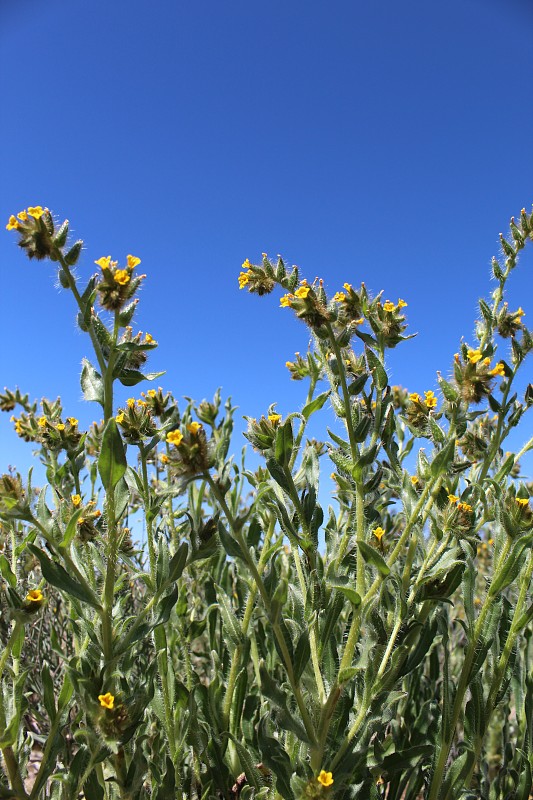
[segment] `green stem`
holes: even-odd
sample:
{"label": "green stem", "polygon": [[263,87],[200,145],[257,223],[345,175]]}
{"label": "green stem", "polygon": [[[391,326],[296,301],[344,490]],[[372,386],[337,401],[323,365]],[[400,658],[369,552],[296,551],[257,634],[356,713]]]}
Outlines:
{"label": "green stem", "polygon": [[[253,577],[267,611],[271,617],[271,607],[270,598],[262,579],[258,571],[257,566],[249,551],[247,544],[240,529],[237,525],[223,495],[209,473],[205,472],[204,477],[212,491],[214,496],[222,509],[231,528],[236,540],[240,546],[243,557]],[[316,736],[313,724],[299,686],[295,680],[293,664],[281,629],[278,623],[273,621],[271,625],[279,647],[290,684],[299,709],[306,732],[311,742],[312,746],[316,745]]]}

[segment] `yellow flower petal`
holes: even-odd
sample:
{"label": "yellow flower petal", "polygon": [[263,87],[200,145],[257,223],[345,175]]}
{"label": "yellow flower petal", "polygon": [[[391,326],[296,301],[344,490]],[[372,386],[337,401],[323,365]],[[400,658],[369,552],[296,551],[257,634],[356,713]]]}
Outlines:
{"label": "yellow flower petal", "polygon": [[131,270],[137,266],[141,263],[141,259],[137,257],[135,257],[131,255],[127,255],[127,265],[130,270]]}
{"label": "yellow flower petal", "polygon": [[106,693],[98,696],[98,700],[100,701],[100,705],[104,708],[111,710],[114,708],[115,697],[109,692]]}
{"label": "yellow flower petal", "polygon": [[44,211],[43,207],[39,206],[33,207],[29,206],[26,213],[36,219],[40,219],[44,212]]}

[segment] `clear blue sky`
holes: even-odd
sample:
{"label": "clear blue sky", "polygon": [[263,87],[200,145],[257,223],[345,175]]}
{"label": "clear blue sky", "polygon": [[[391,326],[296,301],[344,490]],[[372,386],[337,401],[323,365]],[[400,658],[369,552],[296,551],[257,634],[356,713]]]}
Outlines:
{"label": "clear blue sky", "polygon": [[[521,0],[406,0],[317,2],[312,0],[111,1],[28,0],[23,4],[0,4],[0,70],[2,77],[0,218],[37,203],[68,219],[87,245],[77,271],[87,278],[103,254],[123,261],[128,252],[140,257],[147,275],[137,322],[161,343],[149,361],[152,370],[168,369],[160,383],[178,396],[209,397],[220,384],[244,413],[257,417],[275,400],[284,414],[302,403],[301,384],[290,383],[284,362],[307,345],[307,329],[272,297],[260,298],[238,291],[237,276],[244,257],[257,262],[262,251],[283,255],[310,279],[321,275],[330,291],[364,280],[372,291],[407,300],[410,329],[420,335],[393,353],[390,378],[416,392],[435,387],[435,370],[448,372],[461,335],[471,338],[478,294],[490,292],[489,259],[498,252],[498,231],[507,231],[508,218],[533,202],[533,103],[533,9]],[[4,336],[0,365],[0,385],[19,386],[33,397],[63,395],[66,412],[89,424],[98,410],[82,405],[78,381],[81,358],[90,352],[87,337],[75,331],[72,297],[57,288],[53,264],[28,262],[2,225],[0,260],[3,278],[0,305]],[[510,303],[524,306],[530,326],[533,318],[533,256],[528,253],[514,279]],[[0,417],[0,465],[28,463],[29,447],[17,439],[6,414]]]}

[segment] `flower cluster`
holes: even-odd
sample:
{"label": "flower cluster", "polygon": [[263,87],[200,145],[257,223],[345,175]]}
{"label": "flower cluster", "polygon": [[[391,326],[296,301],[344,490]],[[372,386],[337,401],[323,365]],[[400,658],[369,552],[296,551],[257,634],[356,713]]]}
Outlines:
{"label": "flower cluster", "polygon": [[166,436],[166,441],[171,447],[168,457],[167,466],[178,478],[189,479],[204,473],[214,465],[214,452],[212,444],[207,438],[203,425],[195,420],[184,424],[183,429],[176,428],[168,432]]}
{"label": "flower cluster", "polygon": [[270,293],[273,289],[275,285],[275,280],[273,270],[266,253],[263,253],[263,262],[261,266],[251,264],[250,260],[246,258],[242,265],[242,270],[238,277],[239,287],[242,290],[245,286],[250,293],[255,293],[261,296]]}
{"label": "flower cluster", "polygon": [[102,272],[102,277],[97,286],[100,302],[105,309],[112,311],[122,309],[126,302],[132,298],[146,275],[133,276],[133,270],[141,263],[140,259],[128,254],[125,267],[119,267],[117,261],[112,261],[111,256],[102,257],[94,262],[100,267]]}
{"label": "flower cluster", "polygon": [[432,390],[424,391],[424,399],[417,392],[409,393],[408,397],[408,401],[405,411],[405,420],[410,430],[417,435],[425,436],[429,435],[428,430],[428,421],[430,414],[434,414],[438,403],[437,398]]}
{"label": "flower cluster", "polygon": [[492,392],[493,382],[494,377],[506,377],[505,363],[501,361],[491,368],[491,358],[479,349],[470,348],[464,343],[461,354],[456,353],[454,359],[454,375],[461,397],[467,404],[480,402]]}
{"label": "flower cluster", "polygon": [[145,439],[154,436],[158,428],[154,423],[152,410],[149,406],[148,400],[141,397],[140,399],[130,398],[126,401],[125,408],[120,408],[115,418],[117,423],[120,427],[124,438],[129,444],[139,444]]}

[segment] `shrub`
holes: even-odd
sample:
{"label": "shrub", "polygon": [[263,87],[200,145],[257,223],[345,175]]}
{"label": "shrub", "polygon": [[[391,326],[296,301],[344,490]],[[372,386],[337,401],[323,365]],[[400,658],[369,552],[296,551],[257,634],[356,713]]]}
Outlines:
{"label": "shrub", "polygon": [[[80,381],[85,399],[101,406],[104,421],[83,432],[58,400],[33,403],[17,389],[0,394],[0,408],[12,415],[16,433],[34,446],[46,470],[46,485],[38,490],[13,470],[0,477],[2,608],[0,740],[5,798],[214,798],[368,798],[448,800],[455,798],[528,798],[532,782],[533,754],[532,556],[533,514],[519,459],[533,447],[532,438],[516,453],[504,453],[504,442],[533,402],[532,386],[518,399],[515,378],[533,345],[520,308],[512,312],[504,300],[507,281],[527,240],[533,238],[533,215],[522,212],[492,269],[497,285],[489,301],[480,300],[475,342],[461,344],[449,381],[439,374],[439,396],[388,385],[385,356],[406,338],[405,301],[392,302],[349,284],[329,299],[320,280],[310,284],[282,261],[244,262],[238,286],[263,296],[282,286],[281,306],[295,313],[313,333],[308,353],[287,364],[291,377],[309,386],[302,409],[282,418],[271,405],[260,420],[247,418],[246,437],[265,462],[253,472],[229,457],[234,408],[217,393],[212,402],[188,403],[181,412],[172,393],[151,388],[116,408],[114,384],[133,387],[161,376],[142,371],[157,341],[132,330],[141,276],[138,258],[128,255],[124,266],[104,256],[83,290],[74,272],[83,243],[68,244],[68,222],[58,226],[49,211],[37,205],[8,220],[28,257],[56,261],[60,284],[75,298],[78,325],[91,340],[95,360],[84,359]],[[343,436],[329,429],[326,443],[306,438],[309,419],[328,407],[345,426]],[[318,497],[321,466],[329,472],[333,463],[334,498],[325,512]],[[130,528],[143,521],[147,548],[136,549]]]}

